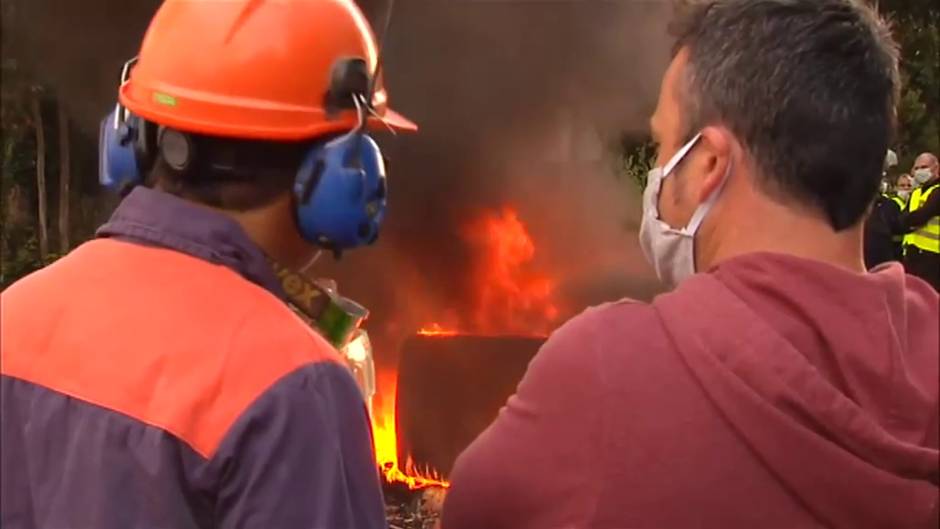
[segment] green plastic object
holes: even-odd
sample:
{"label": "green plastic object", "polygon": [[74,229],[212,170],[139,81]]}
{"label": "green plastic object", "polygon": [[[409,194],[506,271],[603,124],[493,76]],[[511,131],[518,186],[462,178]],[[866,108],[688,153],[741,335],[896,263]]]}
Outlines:
{"label": "green plastic object", "polygon": [[316,325],[323,336],[335,347],[339,349],[345,346],[352,335],[359,327],[368,315],[368,309],[350,299],[340,296],[329,296],[329,301],[316,320]]}

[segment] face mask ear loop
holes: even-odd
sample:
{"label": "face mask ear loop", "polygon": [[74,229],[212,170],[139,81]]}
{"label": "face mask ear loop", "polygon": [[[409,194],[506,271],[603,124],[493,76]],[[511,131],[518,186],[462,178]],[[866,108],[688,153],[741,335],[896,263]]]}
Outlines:
{"label": "face mask ear loop", "polygon": [[672,173],[672,172],[685,157],[688,153],[698,142],[701,137],[701,132],[699,132],[675,154],[663,168],[663,180]]}
{"label": "face mask ear loop", "polygon": [[685,157],[688,153],[697,143],[701,137],[700,131],[691,140],[681,147],[677,153],[660,169],[655,167],[648,176],[647,187],[653,180],[649,178],[653,176],[655,171],[659,171],[659,174],[655,175],[655,189],[648,191],[654,193],[650,207],[656,221],[662,223],[668,230],[674,230],[660,218],[658,203],[663,182]]}
{"label": "face mask ear loop", "polygon": [[720,195],[730,176],[733,166],[733,162],[729,160],[729,165],[722,180],[716,188],[705,201],[695,211],[689,223],[682,231],[687,234],[692,236],[696,233],[705,217],[710,211]]}

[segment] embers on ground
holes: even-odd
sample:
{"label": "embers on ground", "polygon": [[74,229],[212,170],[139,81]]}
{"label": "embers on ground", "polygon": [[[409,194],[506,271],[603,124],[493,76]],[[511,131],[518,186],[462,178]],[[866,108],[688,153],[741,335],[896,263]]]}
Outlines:
{"label": "embers on ground", "polygon": [[440,518],[446,490],[434,487],[417,490],[409,490],[406,485],[395,483],[386,483],[383,488],[385,496],[386,514],[390,529],[435,529]]}

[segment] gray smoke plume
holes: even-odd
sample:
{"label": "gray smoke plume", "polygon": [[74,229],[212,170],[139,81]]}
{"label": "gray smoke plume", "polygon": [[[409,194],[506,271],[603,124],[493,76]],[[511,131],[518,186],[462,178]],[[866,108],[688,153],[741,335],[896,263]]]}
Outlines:
{"label": "gray smoke plume", "polygon": [[[658,289],[637,247],[635,229],[640,207],[638,192],[615,179],[616,161],[612,147],[622,133],[645,133],[668,57],[669,42],[664,32],[671,6],[664,2],[453,1],[403,0],[396,2],[385,52],[387,82],[392,105],[421,125],[418,135],[393,138],[383,143],[390,158],[390,212],[378,246],[351,254],[325,272],[335,275],[345,291],[374,310],[370,329],[382,346],[394,350],[398,340],[423,324],[440,319],[447,309],[466,310],[478,286],[467,275],[474,256],[459,235],[460,227],[480,211],[513,204],[528,227],[536,245],[536,266],[558,280],[564,319],[588,305],[625,296],[648,298]],[[381,20],[383,1],[366,6],[374,20]]]}
{"label": "gray smoke plume", "polygon": [[[384,52],[386,84],[394,107],[421,125],[419,134],[379,138],[390,160],[390,211],[378,245],[350,253],[339,262],[322,265],[322,274],[338,279],[341,291],[372,309],[369,327],[380,363],[392,362],[401,339],[450,310],[460,320],[479,287],[468,276],[474,253],[459,236],[461,227],[481,212],[512,204],[530,230],[536,247],[535,266],[556,279],[565,318],[591,304],[624,296],[647,298],[658,288],[637,248],[635,228],[639,212],[639,192],[615,178],[616,160],[612,148],[623,133],[644,134],[669,54],[665,27],[671,9],[667,1],[565,1],[397,0]],[[66,101],[93,149],[99,120],[114,102],[120,64],[135,53],[148,21],[159,3],[155,0],[4,0],[4,55],[13,54]],[[380,34],[387,0],[361,0],[362,5]]]}

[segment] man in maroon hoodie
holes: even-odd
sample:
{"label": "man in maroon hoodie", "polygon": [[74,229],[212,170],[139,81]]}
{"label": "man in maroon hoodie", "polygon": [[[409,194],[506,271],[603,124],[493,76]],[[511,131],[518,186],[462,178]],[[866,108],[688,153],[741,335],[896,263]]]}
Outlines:
{"label": "man in maroon hoodie", "polygon": [[676,288],[648,304],[626,301],[591,309],[556,331],[533,361],[517,391],[492,425],[458,458],[444,510],[443,529],[684,528],[936,528],[938,507],[938,294],[893,263],[866,274],[862,256],[862,219],[878,191],[883,159],[892,133],[898,90],[897,49],[885,26],[869,8],[851,0],[725,0],[697,3],[682,11],[673,28],[677,43],[652,122],[661,166],[650,173],[640,243],[661,278]]}

